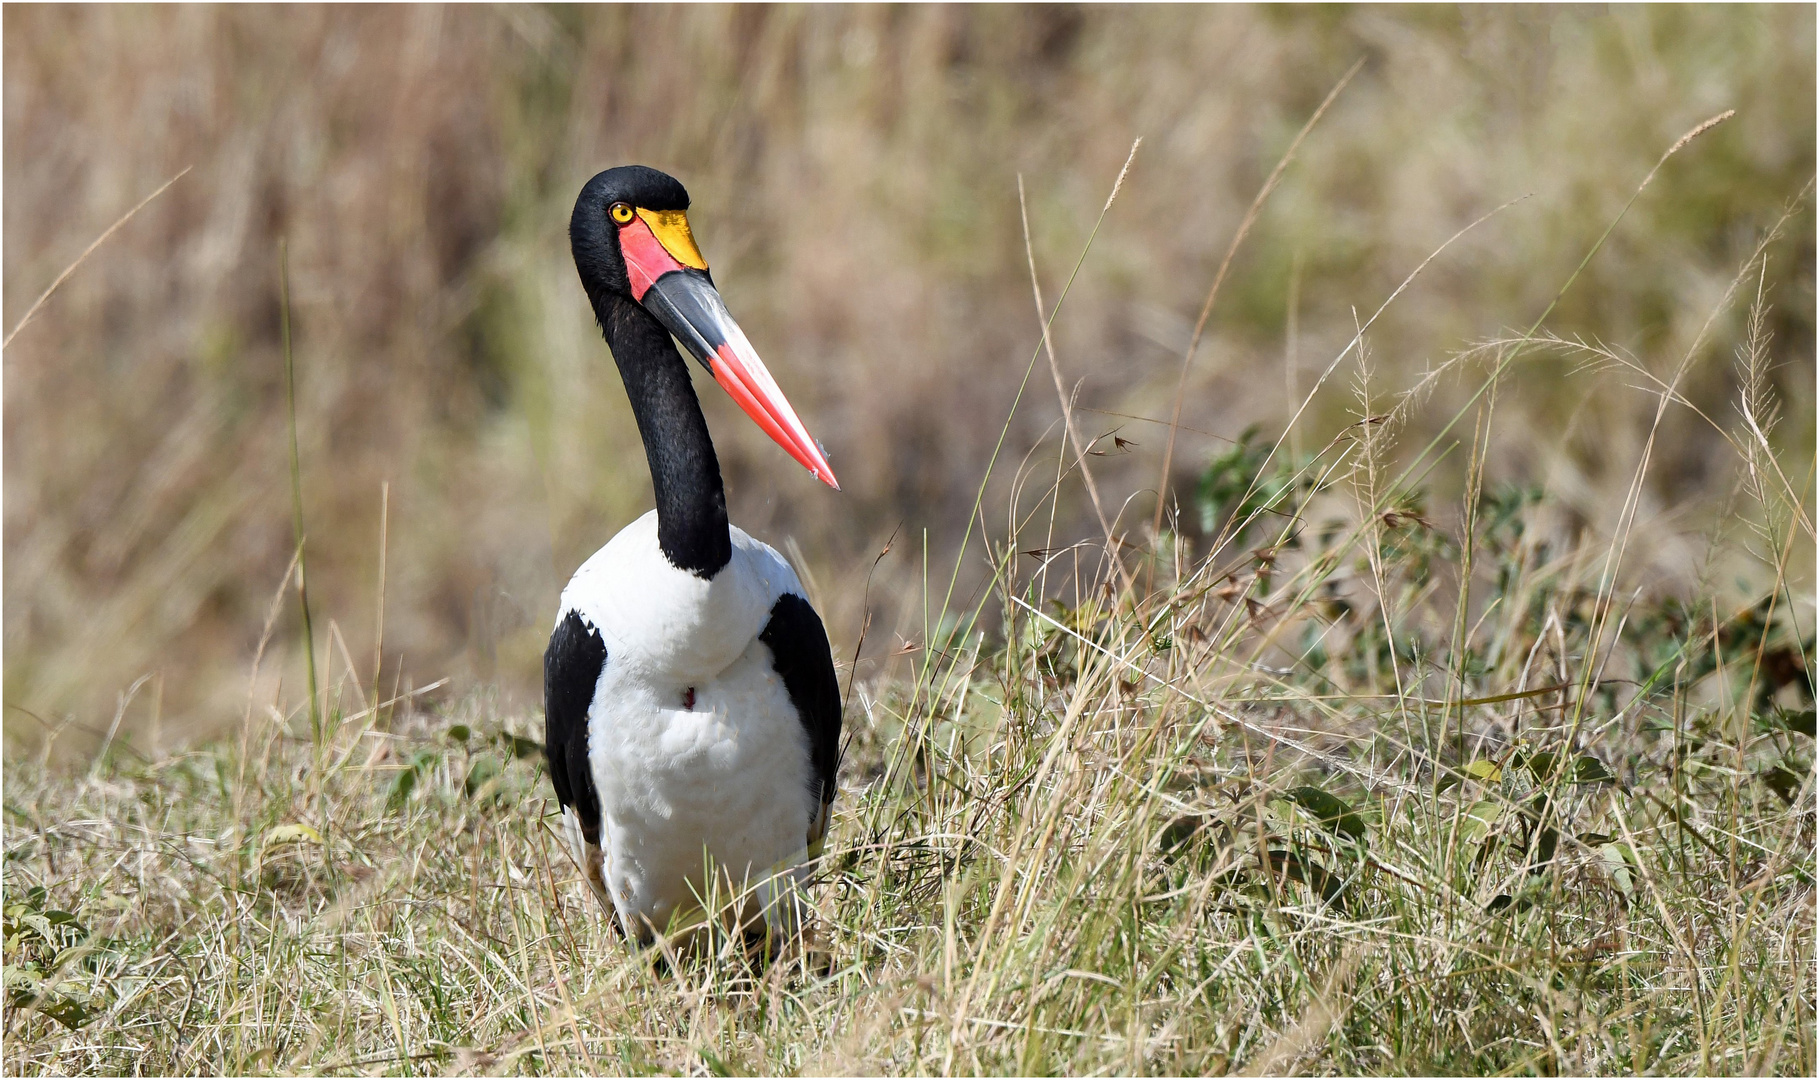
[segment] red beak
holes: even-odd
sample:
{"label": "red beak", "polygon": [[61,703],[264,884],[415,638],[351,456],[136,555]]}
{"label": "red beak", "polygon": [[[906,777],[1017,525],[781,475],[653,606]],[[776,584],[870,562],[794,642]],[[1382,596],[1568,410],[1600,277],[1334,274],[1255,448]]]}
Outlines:
{"label": "red beak", "polygon": [[655,237],[641,218],[620,229],[621,244],[635,297],[701,362],[755,423],[816,477],[839,491],[839,484],[818,442],[812,438],[731,315],[706,272],[681,265]]}

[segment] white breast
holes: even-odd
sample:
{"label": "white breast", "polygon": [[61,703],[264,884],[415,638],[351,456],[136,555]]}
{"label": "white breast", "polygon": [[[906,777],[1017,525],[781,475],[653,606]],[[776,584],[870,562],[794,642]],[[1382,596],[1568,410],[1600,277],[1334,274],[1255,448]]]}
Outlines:
{"label": "white breast", "polygon": [[654,511],[625,528],[579,569],[563,594],[563,614],[572,608],[600,631],[608,652],[588,718],[590,763],[601,805],[606,884],[628,932],[642,937],[643,919],[660,929],[703,888],[704,855],[738,883],[760,884],[777,868],[788,869],[801,860],[817,801],[812,792],[808,737],[774,665],[770,649],[758,638],[779,595],[802,592],[797,576],[773,549],[733,528],[732,561],[709,582],[672,566],[658,548]]}
{"label": "white breast", "polygon": [[802,593],[797,575],[773,549],[733,526],[731,562],[710,581],[674,567],[657,546],[657,515],[653,510],[624,528],[580,567],[562,594],[562,612],[573,609],[601,632],[609,653],[609,666],[629,665],[656,677],[707,680],[730,665],[762,630],[777,598],[785,592]]}

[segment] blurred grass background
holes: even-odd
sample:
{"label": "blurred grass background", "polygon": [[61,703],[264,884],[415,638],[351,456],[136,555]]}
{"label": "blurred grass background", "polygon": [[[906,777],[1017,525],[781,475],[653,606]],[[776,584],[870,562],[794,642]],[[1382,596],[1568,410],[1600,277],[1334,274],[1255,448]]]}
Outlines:
{"label": "blurred grass background", "polygon": [[[1724,108],[1738,111],[1664,168],[1545,326],[1623,349],[1650,371],[1672,371],[1749,250],[1814,173],[1814,26],[1811,6],[1578,8],[542,7],[7,7],[5,12],[5,327],[100,233],[175,172],[194,167],[79,268],[5,352],[5,733],[10,750],[69,720],[62,750],[92,749],[135,679],[156,676],[117,720],[135,742],[202,735],[239,720],[266,610],[292,556],[277,268],[278,240],[289,243],[310,580],[320,639],[337,630],[365,681],[375,649],[382,483],[390,486],[383,681],[492,688],[505,708],[538,701],[541,651],[559,589],[578,562],[648,504],[648,478],[620,385],[573,274],[564,229],[575,192],[600,167],[638,161],[672,171],[691,189],[694,227],[729,305],[833,460],[847,491],[825,491],[712,390],[703,395],[739,524],[799,556],[843,656],[859,635],[867,569],[893,531],[899,544],[872,584],[872,656],[919,635],[923,530],[933,568],[952,552],[1037,335],[1019,220],[1016,177],[1025,177],[1035,255],[1052,303],[1135,136],[1145,144],[1054,329],[1087,437],[1114,430],[1131,444],[1094,461],[1099,484],[1137,533],[1150,518],[1182,356],[1214,272],[1247,206],[1302,124],[1354,61],[1363,67],[1304,145],[1239,253],[1188,378],[1168,500],[1185,506],[1206,463],[1253,423],[1273,433],[1367,315],[1445,238],[1501,203],[1528,195],[1447,250],[1371,330],[1378,386],[1402,388],[1474,341],[1527,328],[1674,138]],[[1546,486],[1578,529],[1609,532],[1657,404],[1630,376],[1591,373],[1537,351],[1500,390],[1489,479]],[[1765,589],[1709,562],[1703,536],[1738,483],[1736,459],[1701,419],[1669,412],[1626,565],[1651,593]],[[1768,262],[1781,457],[1797,485],[1813,461],[1813,221],[1804,207]],[[1704,344],[1683,391],[1709,415],[1728,423],[1744,312],[1739,305]],[[1059,408],[1039,372],[1011,429],[1006,461],[1057,444]],[[1336,378],[1302,423],[1307,446],[1357,419],[1351,388]],[[1403,442],[1418,448],[1473,386],[1441,383]],[[287,612],[264,668],[299,686],[302,648]],[[1094,534],[1089,504],[1063,505],[1062,537]],[[1462,465],[1454,455],[1429,480],[1441,494]],[[1811,589],[1811,552],[1790,575]]]}

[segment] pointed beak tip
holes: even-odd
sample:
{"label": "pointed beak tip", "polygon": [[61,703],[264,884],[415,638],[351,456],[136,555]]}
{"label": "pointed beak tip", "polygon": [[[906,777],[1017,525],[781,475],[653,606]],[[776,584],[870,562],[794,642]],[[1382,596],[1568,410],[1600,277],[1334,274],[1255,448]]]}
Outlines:
{"label": "pointed beak tip", "polygon": [[819,441],[812,438],[814,468],[810,469],[815,477],[821,480],[838,493],[842,489],[828,461],[828,451]]}
{"label": "pointed beak tip", "polygon": [[842,489],[824,454],[799,454],[792,450],[792,456],[816,479],[838,492]]}

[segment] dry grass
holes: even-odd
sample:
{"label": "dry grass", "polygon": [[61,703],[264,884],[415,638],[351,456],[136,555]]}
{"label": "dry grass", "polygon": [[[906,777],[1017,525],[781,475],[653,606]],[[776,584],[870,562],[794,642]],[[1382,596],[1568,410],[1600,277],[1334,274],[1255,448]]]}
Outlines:
{"label": "dry grass", "polygon": [[[367,700],[353,662],[324,689],[325,728],[253,686],[238,738],[151,761],[120,748],[79,778],[18,753],[6,761],[7,1068],[22,1072],[892,1072],[1811,1073],[1815,1066],[1812,638],[1810,464],[1797,482],[1771,440],[1778,410],[1761,377],[1776,349],[1763,283],[1793,210],[1761,235],[1703,320],[1745,307],[1735,421],[1716,425],[1749,477],[1706,553],[1707,565],[1755,566],[1767,588],[1745,607],[1645,598],[1627,564],[1653,455],[1633,457],[1616,536],[1587,536],[1547,493],[1487,481],[1500,378],[1526,351],[1567,347],[1532,335],[1478,347],[1464,496],[1451,528],[1417,477],[1442,447],[1397,451],[1431,401],[1419,387],[1391,396],[1362,329],[1332,363],[1350,378],[1355,422],[1314,451],[1249,438],[1211,463],[1196,494],[1209,552],[1176,535],[1143,549],[1121,538],[1058,544],[1054,506],[1097,460],[1060,442],[1052,459],[1019,463],[1002,528],[979,519],[989,584],[969,602],[923,558],[922,633],[898,650],[907,674],[859,683],[839,807],[816,891],[827,973],[784,962],[754,972],[736,951],[668,963],[623,947],[554,843],[529,718],[477,696],[437,713]],[[1655,375],[1652,445],[1690,367],[1577,346],[1617,371]]]}
{"label": "dry grass", "polygon": [[[1262,181],[1343,71],[1365,64],[1302,146],[1236,255],[1186,381],[1170,504],[1186,506],[1205,465],[1253,422],[1277,431],[1365,313],[1448,235],[1510,198],[1529,197],[1462,238],[1371,329],[1384,386],[1407,386],[1463,343],[1526,327],[1662,148],[1702,117],[1739,110],[1659,178],[1546,326],[1645,357],[1678,357],[1750,244],[1814,170],[1812,12],[1806,8],[1462,9],[689,8],[18,8],[6,12],[5,328],[96,235],[184,166],[194,170],[99,249],[6,350],[6,745],[30,750],[66,719],[58,753],[84,760],[105,736],[123,691],[149,673],[120,730],[146,750],[155,707],[167,739],[231,729],[268,596],[292,555],[277,320],[277,240],[291,249],[311,588],[360,662],[373,655],[381,484],[392,485],[383,684],[495,686],[507,704],[530,707],[549,613],[567,572],[648,500],[622,393],[574,282],[562,230],[579,183],[605,163],[648,160],[688,181],[703,242],[734,310],[839,464],[847,494],[822,493],[718,398],[707,401],[738,520],[757,534],[798,542],[837,639],[856,640],[869,555],[895,530],[951,559],[1034,334],[1016,180],[1025,177],[1034,256],[1052,296],[1133,137],[1146,137],[1130,182],[1053,330],[1062,380],[1079,391],[1076,431],[1127,440],[1096,464],[1109,513],[1150,521],[1165,447],[1170,416],[1195,313]],[[1507,373],[1484,457],[1491,480],[1544,485],[1564,515],[1608,537],[1655,405],[1536,351]],[[1668,411],[1630,557],[1652,594],[1699,595],[1701,534],[1733,487],[1729,449],[1689,413]],[[1786,406],[1776,445],[1797,472],[1812,441],[1812,226],[1803,216],[1767,276],[1776,358],[1763,377]],[[879,566],[869,676],[918,620],[915,559]],[[1733,395],[1725,358],[1746,332],[1734,313],[1715,327],[1681,390],[1711,412]],[[1043,392],[1019,412],[1004,442],[1009,460],[1050,453],[1058,408]],[[1316,447],[1350,423],[1346,393],[1316,395],[1295,436]],[[1431,436],[1470,386],[1442,380],[1409,445]],[[1070,488],[1057,513],[1061,536],[1099,531],[1088,501]],[[295,635],[281,634],[268,673],[304,678]],[[1457,454],[1429,478],[1450,501],[1464,488]],[[994,486],[985,503],[999,517],[1010,491]]]}
{"label": "dry grass", "polygon": [[[122,752],[77,778],[16,753],[6,763],[9,1072],[879,1072],[1812,1073],[1814,839],[1810,605],[1785,584],[1739,613],[1635,602],[1608,571],[1613,547],[1565,542],[1547,497],[1513,489],[1474,494],[1460,534],[1431,524],[1415,490],[1382,483],[1392,430],[1366,422],[1301,466],[1238,461],[1214,557],[1191,560],[1182,545],[1107,565],[1074,606],[1041,602],[1043,574],[1071,564],[1068,551],[1037,563],[1020,553],[1044,530],[1046,490],[991,544],[995,591],[972,608],[943,608],[937,579],[911,677],[859,685],[837,817],[816,892],[832,973],[750,969],[733,954],[665,966],[624,948],[556,843],[529,718],[477,697],[433,715],[399,702],[357,712],[358,680],[334,689],[331,733],[312,742],[304,709],[249,711],[241,738],[145,763]],[[1769,487],[1735,509],[1780,558],[1811,539],[1794,504]],[[1161,583],[1139,600],[1114,585],[1125,573]]]}
{"label": "dry grass", "polygon": [[[153,137],[212,156],[100,250],[8,348],[4,1063],[8,1072],[1812,1073],[1815,1069],[1811,9],[1581,13],[1067,9],[7,11],[7,314],[15,319],[84,243],[188,160],[110,157]],[[639,156],[687,176],[717,279],[857,492],[832,513],[748,431],[716,421],[739,518],[794,548],[852,680],[841,798],[815,893],[829,973],[718,956],[666,964],[623,947],[554,841],[526,687],[560,576],[643,499],[617,388],[568,280],[559,233],[568,193],[599,160]],[[273,232],[289,236],[320,697],[300,693]],[[1164,531],[1149,531],[1167,430],[1111,414],[1166,417],[1205,290],[1269,170],[1360,52],[1367,62],[1304,141],[1234,257],[1189,374]],[[97,222],[56,255],[34,210],[55,190],[83,192]],[[145,86],[155,136],[100,113]],[[1731,106],[1736,113],[1643,177],[1680,133]],[[1094,222],[1136,132],[1147,136],[1118,200]],[[393,488],[380,596],[379,489]]]}

